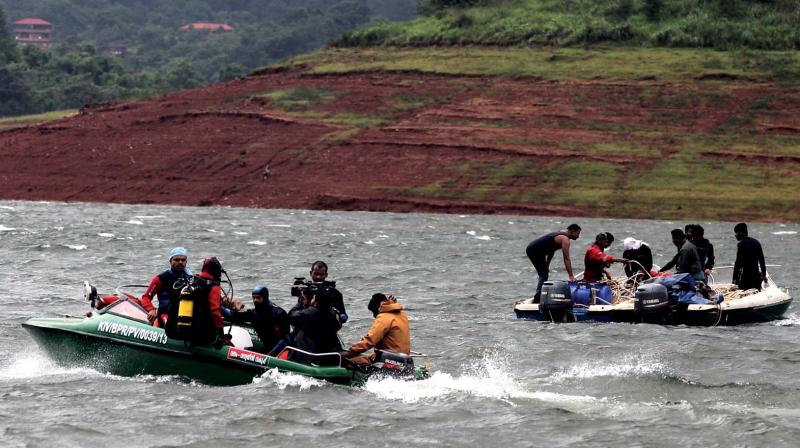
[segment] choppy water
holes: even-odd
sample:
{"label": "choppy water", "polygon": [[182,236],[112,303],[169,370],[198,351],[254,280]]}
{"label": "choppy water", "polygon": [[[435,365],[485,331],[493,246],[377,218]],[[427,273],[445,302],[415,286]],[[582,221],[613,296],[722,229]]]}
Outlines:
{"label": "choppy water", "polygon": [[[650,242],[661,265],[673,254],[668,231],[684,222],[403,214],[318,212],[50,203],[0,202],[0,264],[5,282],[0,295],[0,427],[1,446],[392,446],[725,446],[797,446],[800,441],[800,347],[797,305],[793,305],[783,321],[731,328],[697,328],[618,324],[547,324],[515,320],[511,301],[531,294],[536,276],[524,254],[525,245],[538,235],[577,220],[585,229],[572,258],[580,267],[583,250],[598,231],[612,231],[619,241],[630,234]],[[372,292],[397,293],[412,318],[413,349],[431,354],[432,379],[420,382],[372,381],[364,389],[351,389],[297,376],[271,372],[249,384],[237,387],[208,387],[169,377],[116,377],[81,367],[55,367],[19,325],[30,316],[84,313],[80,284],[87,278],[104,290],[120,284],[145,282],[166,266],[167,252],[176,244],[188,247],[194,270],[203,256],[218,255],[244,297],[257,282],[270,285],[274,301],[289,308],[289,285],[293,277],[305,275],[312,260],[325,259],[343,292],[351,319],[341,333],[345,343],[355,342],[372,323],[365,304]],[[764,246],[773,277],[785,288],[800,275],[798,225],[754,224],[750,231]],[[731,223],[702,223],[716,248],[719,266],[732,263],[735,249]],[[554,278],[565,276],[557,255]]]}

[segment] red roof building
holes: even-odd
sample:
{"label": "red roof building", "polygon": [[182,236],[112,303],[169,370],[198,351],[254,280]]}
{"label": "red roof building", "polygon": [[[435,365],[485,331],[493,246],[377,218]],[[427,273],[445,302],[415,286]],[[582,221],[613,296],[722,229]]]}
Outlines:
{"label": "red roof building", "polygon": [[17,43],[24,45],[33,45],[42,49],[46,49],[52,46],[54,26],[49,22],[45,20],[37,18],[27,18],[14,22],[14,32]]}
{"label": "red roof building", "polygon": [[233,27],[227,24],[221,23],[211,23],[199,22],[185,25],[180,27],[180,31],[198,30],[213,31],[233,31]]}

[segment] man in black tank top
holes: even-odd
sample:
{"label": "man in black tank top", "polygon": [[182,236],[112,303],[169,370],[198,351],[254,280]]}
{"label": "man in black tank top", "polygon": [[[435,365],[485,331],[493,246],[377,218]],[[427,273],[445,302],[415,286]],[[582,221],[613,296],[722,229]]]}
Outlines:
{"label": "man in black tank top", "polygon": [[570,240],[576,240],[580,237],[581,227],[576,224],[571,224],[570,226],[557,232],[551,232],[531,242],[526,249],[526,254],[535,268],[539,277],[536,292],[534,298],[535,303],[539,303],[542,286],[549,276],[549,266],[554,254],[557,250],[561,250],[564,257],[564,264],[570,281],[575,281],[569,254]]}

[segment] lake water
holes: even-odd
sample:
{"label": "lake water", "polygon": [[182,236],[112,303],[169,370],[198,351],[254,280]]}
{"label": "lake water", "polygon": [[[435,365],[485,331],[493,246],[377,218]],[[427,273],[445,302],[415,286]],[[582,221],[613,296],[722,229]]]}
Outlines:
{"label": "lake water", "polygon": [[[366,213],[15,202],[0,202],[0,264],[5,282],[0,294],[0,417],[0,446],[148,447],[153,446],[229,447],[272,446],[559,446],[582,447],[635,446],[747,446],[796,447],[800,442],[800,316],[794,304],[782,321],[738,327],[698,328],[619,324],[550,324],[516,320],[511,301],[531,295],[537,275],[525,256],[525,247],[534,237],[576,221],[584,228],[583,237],[574,243],[573,262],[581,271],[583,252],[598,231],[611,231],[618,240],[609,253],[619,255],[626,235],[650,242],[657,263],[664,264],[675,251],[668,231],[684,222],[536,217]],[[337,386],[295,375],[271,372],[239,387],[212,387],[173,377],[117,377],[79,366],[55,366],[20,326],[28,317],[82,313],[88,309],[82,298],[82,281],[89,280],[103,292],[124,283],[144,283],[167,266],[167,252],[178,244],[190,250],[190,267],[198,271],[201,258],[216,254],[232,277],[236,297],[246,297],[257,282],[269,285],[273,300],[288,310],[293,302],[288,292],[293,277],[307,275],[311,261],[325,259],[345,298],[351,319],[340,333],[346,345],[364,336],[372,320],[365,304],[373,292],[395,293],[411,317],[413,349],[430,354],[431,379],[419,382],[375,381],[360,389]],[[751,235],[762,242],[774,280],[797,298],[793,280],[800,277],[800,225],[751,224]],[[702,223],[717,252],[717,265],[731,265],[736,252],[731,223]],[[558,253],[551,278],[565,278]],[[718,274],[729,281],[730,270]]]}

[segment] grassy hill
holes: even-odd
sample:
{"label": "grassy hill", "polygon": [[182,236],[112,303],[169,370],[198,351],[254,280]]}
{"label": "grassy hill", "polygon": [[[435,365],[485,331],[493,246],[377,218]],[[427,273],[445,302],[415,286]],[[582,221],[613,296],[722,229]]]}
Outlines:
{"label": "grassy hill", "polygon": [[[348,33],[333,43],[340,46],[385,45],[406,46],[455,45],[516,45],[579,46],[607,42],[623,43],[627,45],[664,47],[734,49],[794,50],[800,48],[800,0],[499,0],[422,0],[423,10],[428,16],[411,22],[379,25]],[[462,7],[446,7],[446,5],[462,5]]]}

